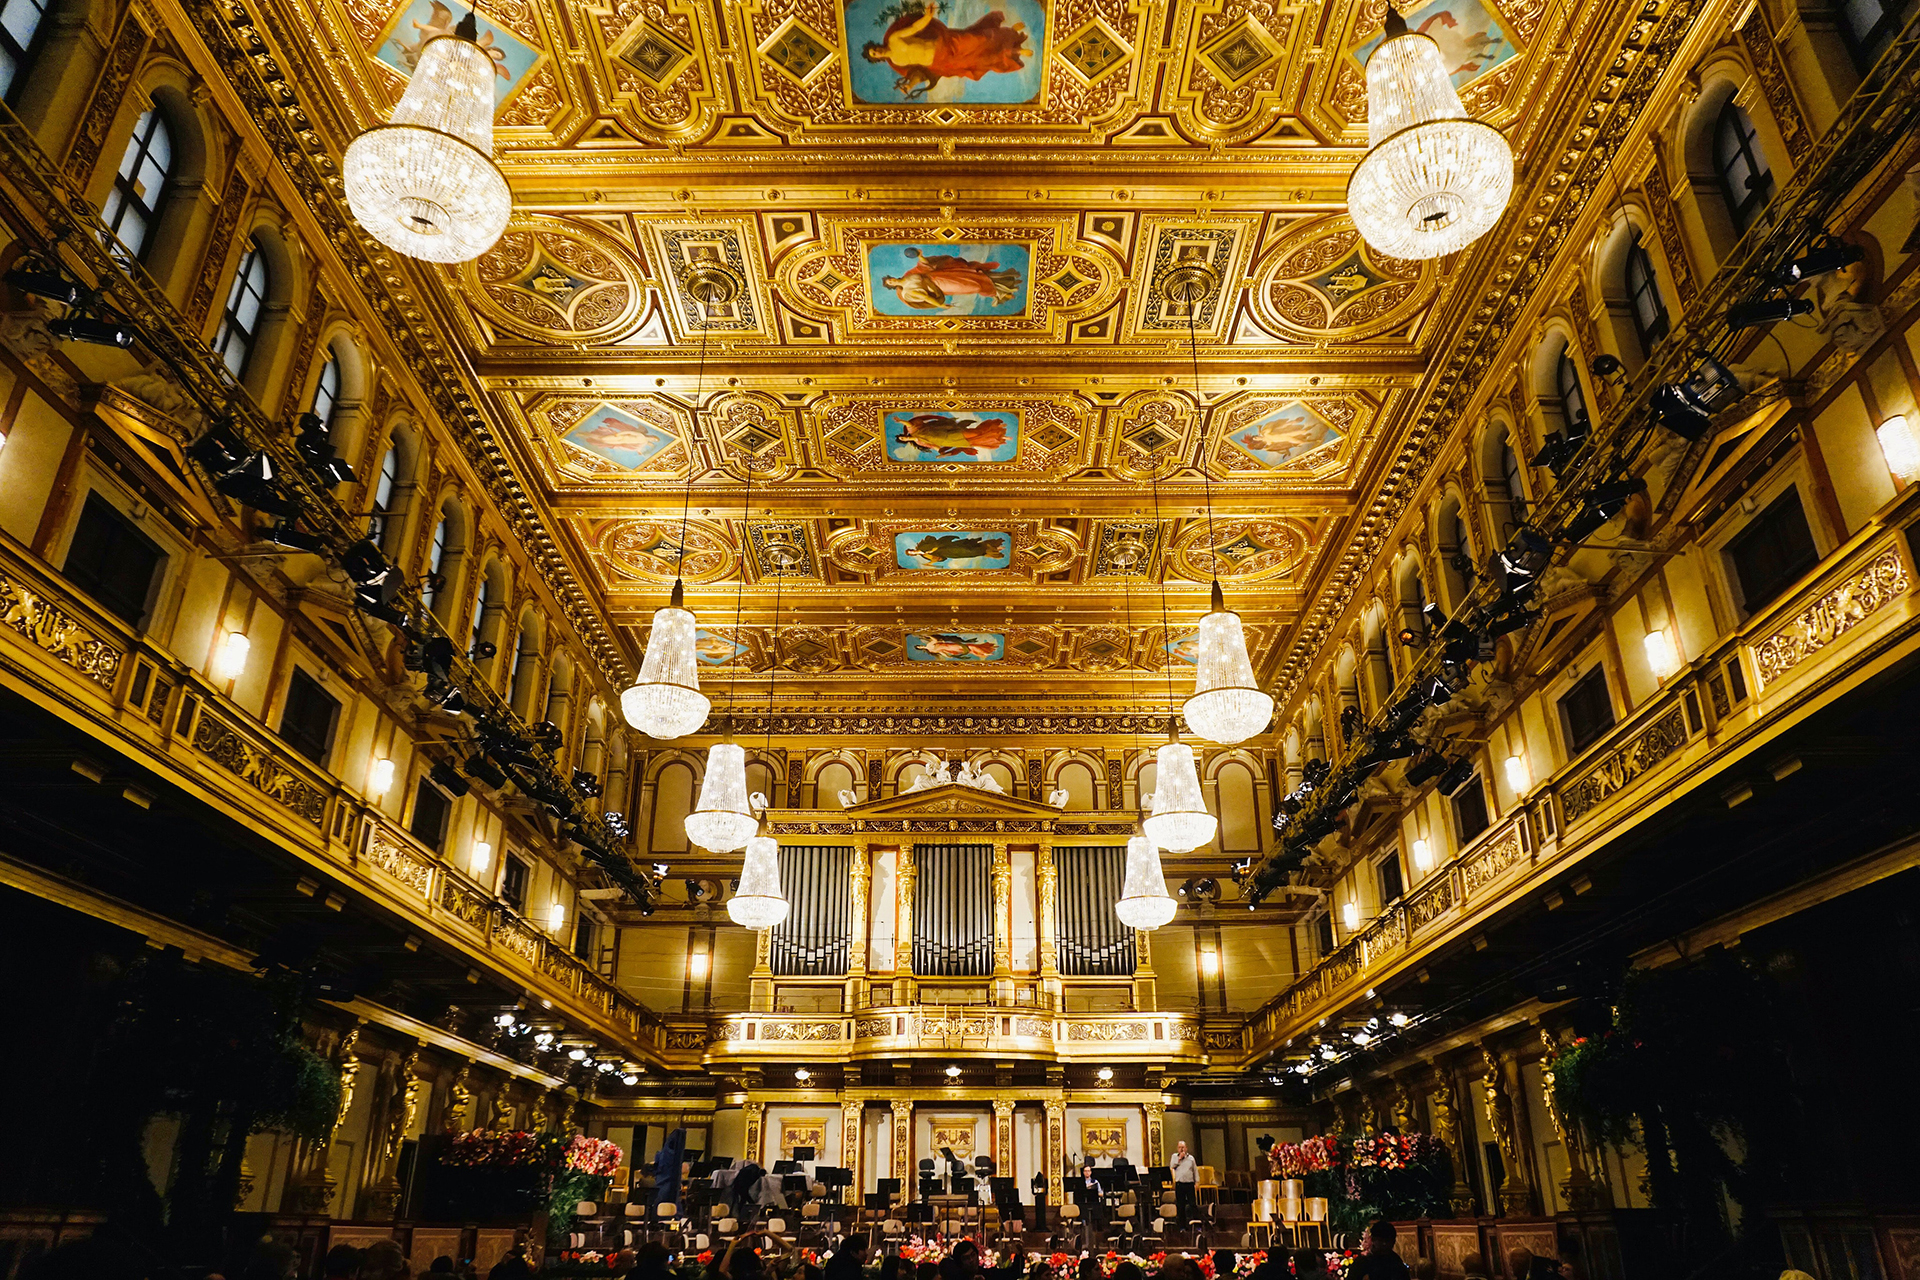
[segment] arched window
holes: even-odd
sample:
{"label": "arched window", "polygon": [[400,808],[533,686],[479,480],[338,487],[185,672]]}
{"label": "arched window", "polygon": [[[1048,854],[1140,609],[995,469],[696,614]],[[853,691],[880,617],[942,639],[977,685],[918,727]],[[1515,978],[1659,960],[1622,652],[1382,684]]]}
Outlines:
{"label": "arched window", "polygon": [[259,240],[251,237],[238,264],[214,342],[214,347],[236,379],[243,375],[259,330],[268,288],[268,265]]}
{"label": "arched window", "polygon": [[158,221],[158,211],[173,162],[173,140],[163,112],[157,108],[150,108],[139,116],[101,214],[109,230],[138,258],[144,258],[151,242],[151,234]]}
{"label": "arched window", "polygon": [[14,99],[13,90],[29,60],[29,54],[48,6],[40,0],[6,0],[0,7],[0,93],[11,103]]}
{"label": "arched window", "polygon": [[1065,809],[1072,811],[1089,811],[1095,809],[1095,784],[1092,770],[1083,762],[1071,761],[1062,765],[1056,776],[1056,787],[1066,789],[1070,795]]}
{"label": "arched window", "polygon": [[1863,73],[1870,69],[1900,26],[1900,5],[1889,6],[1880,0],[1844,0],[1839,6],[1843,19],[1843,32],[1857,69]]}
{"label": "arched window", "polygon": [[854,791],[854,776],[851,768],[841,761],[830,761],[820,768],[815,781],[816,798],[814,807],[831,810],[843,808],[840,796],[841,791]]}
{"label": "arched window", "polygon": [[[373,496],[374,511],[369,519],[368,536],[377,543],[384,544],[393,510],[399,475],[399,451],[397,443],[390,443],[384,453]],[[444,520],[436,536],[436,558],[444,540]]]}
{"label": "arched window", "polygon": [[1737,229],[1744,232],[1769,200],[1773,183],[1767,162],[1759,147],[1756,133],[1747,114],[1730,99],[1722,107],[1715,124],[1714,139],[1715,166],[1729,213]]}
{"label": "arched window", "polygon": [[1562,347],[1556,366],[1556,390],[1565,428],[1570,435],[1585,433],[1589,424],[1589,416],[1577,368],[1571,356],[1571,344]]}
{"label": "arched window", "polygon": [[311,410],[326,425],[331,426],[341,390],[341,368],[338,356],[330,351],[316,384]]}
{"label": "arched window", "polygon": [[1652,260],[1636,230],[1626,256],[1625,279],[1631,317],[1644,355],[1650,356],[1653,348],[1669,331],[1669,319],[1660,294]]}
{"label": "arched window", "polygon": [[474,605],[470,648],[475,648],[488,637],[486,633],[491,622],[491,573],[483,570],[480,575]]}
{"label": "arched window", "polygon": [[1503,432],[1500,447],[1500,463],[1501,477],[1513,517],[1518,518],[1518,508],[1525,498],[1520,461],[1512,446],[1510,436]]}
{"label": "arched window", "polygon": [[[429,575],[440,575],[444,573],[450,536],[450,520],[444,513],[436,526],[430,548],[429,561]],[[424,600],[430,609],[436,607],[443,592],[433,590],[433,585],[429,581],[424,592]]]}

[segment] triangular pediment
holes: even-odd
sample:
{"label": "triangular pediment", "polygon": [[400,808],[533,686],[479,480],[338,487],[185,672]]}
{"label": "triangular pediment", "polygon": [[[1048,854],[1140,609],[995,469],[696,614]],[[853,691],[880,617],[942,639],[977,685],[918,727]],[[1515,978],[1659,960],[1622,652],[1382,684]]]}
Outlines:
{"label": "triangular pediment", "polygon": [[964,815],[1030,819],[1059,817],[1062,811],[1047,804],[950,782],[931,786],[925,789],[869,801],[847,808],[844,814],[854,818],[894,818],[926,815],[937,816]]}

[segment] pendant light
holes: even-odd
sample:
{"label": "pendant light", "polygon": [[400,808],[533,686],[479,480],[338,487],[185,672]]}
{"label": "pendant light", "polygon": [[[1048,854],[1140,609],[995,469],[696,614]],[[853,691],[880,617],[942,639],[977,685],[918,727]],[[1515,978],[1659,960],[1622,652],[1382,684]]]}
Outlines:
{"label": "pendant light", "polygon": [[[1139,930],[1152,930],[1171,922],[1177,911],[1177,902],[1168,894],[1158,850],[1150,839],[1136,834],[1128,840],[1121,893],[1115,904],[1115,913],[1121,923]],[[1123,591],[1126,607],[1126,633],[1129,638],[1128,669],[1130,707],[1139,705],[1131,647],[1133,632],[1130,577],[1126,571],[1143,562],[1145,549],[1143,544],[1136,553],[1123,558],[1118,547],[1108,562],[1123,571]]]}
{"label": "pendant light", "polygon": [[1136,834],[1129,839],[1126,850],[1126,863],[1121,895],[1115,904],[1116,915],[1122,923],[1137,930],[1150,931],[1169,923],[1177,913],[1177,903],[1167,891],[1159,853],[1150,837]]}
{"label": "pendant light", "polygon": [[435,35],[422,45],[414,71],[388,124],[375,126],[356,137],[344,153],[340,172],[352,214],[377,241],[402,254],[429,262],[456,263],[476,258],[500,239],[511,210],[511,192],[492,156],[495,66],[490,56],[476,42],[477,22],[471,11],[450,34]]}
{"label": "pendant light", "polygon": [[1431,259],[1465,247],[1494,227],[1511,196],[1514,166],[1511,148],[1498,128],[1468,116],[1453,85],[1438,45],[1423,33],[1410,31],[1398,11],[1387,8],[1384,40],[1373,51],[1366,66],[1369,150],[1350,178],[1347,194],[1349,214],[1368,244],[1375,250],[1402,259]]}
{"label": "pendant light", "polygon": [[[1189,729],[1202,737],[1227,745],[1240,743],[1265,729],[1271,719],[1275,701],[1255,681],[1239,615],[1226,609],[1217,570],[1211,584],[1210,612],[1199,624],[1194,694],[1184,703],[1183,714]],[[1197,280],[1187,285],[1194,297],[1187,308],[1196,412],[1200,415],[1202,450],[1201,468],[1205,490],[1210,560],[1217,566],[1211,497],[1211,479],[1204,455],[1208,433],[1208,419],[1200,384],[1195,323],[1198,299],[1207,291]]]}
{"label": "pendant light", "polygon": [[[668,608],[656,611],[637,682],[621,692],[622,713],[630,725],[656,739],[668,740],[692,734],[704,725],[712,703],[699,689],[695,615],[684,608],[684,584],[677,571]],[[684,565],[691,493],[694,479],[699,416],[703,396],[708,330],[703,322],[687,449],[687,470],[676,565]],[[688,274],[686,290],[703,308],[711,303],[731,300],[738,283],[722,268],[705,264]]]}
{"label": "pendant light", "polygon": [[[1185,854],[1211,841],[1218,824],[1203,802],[1192,748],[1179,741],[1178,719],[1172,714],[1173,690],[1172,654],[1164,665],[1167,683],[1169,741],[1159,746],[1156,758],[1156,779],[1150,814],[1142,825],[1146,837],[1159,849]],[[1165,558],[1159,582],[1163,635],[1171,636],[1168,618]],[[1161,526],[1157,467],[1150,472],[1156,529]],[[1188,286],[1196,305],[1201,293]]]}
{"label": "pendant light", "polygon": [[[684,820],[685,831],[692,844],[717,854],[743,849],[759,828],[753,812],[753,800],[747,793],[745,749],[732,742],[714,744],[710,749],[696,808]],[[750,458],[746,467],[746,490],[743,506],[740,571],[736,589],[735,645],[741,632],[744,588],[751,549],[749,526],[753,478]],[[733,662],[728,681],[728,730],[732,730],[732,715],[739,663]]]}
{"label": "pendant light", "polygon": [[[763,832],[747,841],[738,890],[727,901],[728,914],[737,924],[756,930],[773,928],[788,916],[789,905],[783,894],[779,872],[777,839]],[[776,590],[769,644],[770,655],[766,750],[770,756],[774,719],[776,678],[780,661],[777,646],[781,588],[784,576],[784,571],[776,574]]]}

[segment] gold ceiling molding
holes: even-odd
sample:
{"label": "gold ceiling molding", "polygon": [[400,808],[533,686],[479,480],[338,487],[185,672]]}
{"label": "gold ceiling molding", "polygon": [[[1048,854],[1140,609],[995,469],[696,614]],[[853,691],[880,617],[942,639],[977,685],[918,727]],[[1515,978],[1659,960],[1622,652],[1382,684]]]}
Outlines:
{"label": "gold ceiling molding", "polygon": [[1345,214],[1311,221],[1293,231],[1270,256],[1257,287],[1250,292],[1256,318],[1273,334],[1302,341],[1356,343],[1391,335],[1402,344],[1412,346],[1419,336],[1420,320],[1430,316],[1439,287],[1437,263],[1405,261],[1376,253],[1366,245]]}
{"label": "gold ceiling molding", "polygon": [[588,533],[588,550],[606,564],[613,578],[667,584],[678,578],[693,586],[730,579],[738,574],[738,551],[723,529],[701,520],[688,521],[683,541],[681,522],[676,518],[606,521]]}
{"label": "gold ceiling molding", "polygon": [[645,268],[626,246],[583,224],[548,216],[516,217],[492,249],[459,267],[465,300],[491,329],[546,343],[587,343],[618,337],[634,327],[647,301],[641,279]]}
{"label": "gold ceiling molding", "polygon": [[881,475],[976,485],[1007,481],[1059,479],[1090,462],[1095,434],[1089,426],[1089,408],[1080,397],[1025,393],[959,395],[951,391],[916,390],[825,395],[809,404],[804,414],[819,465],[831,473],[848,479]]}
{"label": "gold ceiling molding", "polygon": [[1240,396],[1214,407],[1208,416],[1213,449],[1206,463],[1215,475],[1241,479],[1278,475],[1297,482],[1340,478],[1356,464],[1361,446],[1371,437],[1382,413],[1370,397],[1353,393],[1339,396],[1287,397],[1268,395]]}
{"label": "gold ceiling molding", "polygon": [[1293,520],[1223,518],[1216,520],[1199,519],[1190,523],[1173,542],[1171,560],[1173,571],[1191,581],[1203,582],[1216,578],[1246,585],[1292,574],[1304,561],[1312,539],[1306,527]]}

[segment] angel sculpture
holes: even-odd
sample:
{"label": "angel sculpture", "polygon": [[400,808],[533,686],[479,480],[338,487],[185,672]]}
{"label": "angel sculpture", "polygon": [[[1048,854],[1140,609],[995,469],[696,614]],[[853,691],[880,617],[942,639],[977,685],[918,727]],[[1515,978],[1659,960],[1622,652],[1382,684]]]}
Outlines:
{"label": "angel sculpture", "polygon": [[1064,788],[1055,788],[1049,793],[1048,804],[1052,807],[1064,809],[1070,800],[1070,792]]}
{"label": "angel sculpture", "polygon": [[856,793],[849,789],[841,789],[838,793],[838,799],[843,809],[853,807],[859,803]]}

